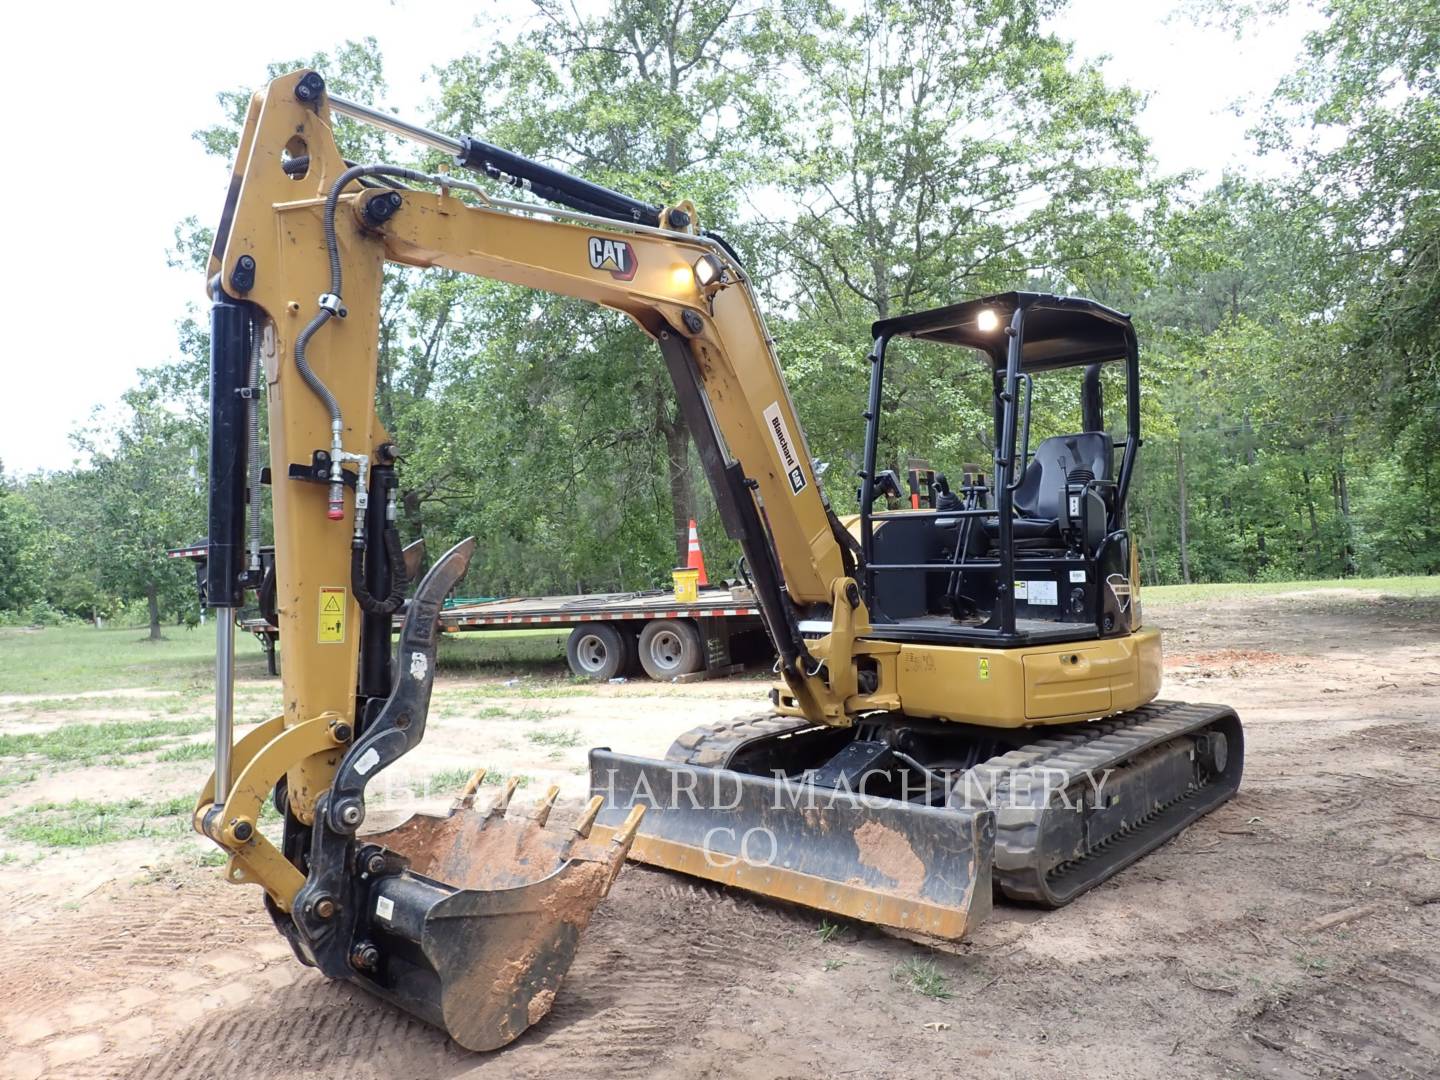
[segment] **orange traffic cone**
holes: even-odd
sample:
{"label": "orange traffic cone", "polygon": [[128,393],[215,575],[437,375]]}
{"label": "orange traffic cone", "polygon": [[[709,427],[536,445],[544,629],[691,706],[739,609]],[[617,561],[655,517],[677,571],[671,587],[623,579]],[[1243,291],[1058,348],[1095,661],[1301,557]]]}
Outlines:
{"label": "orange traffic cone", "polygon": [[707,575],[702,552],[700,547],[695,519],[690,519],[689,524],[687,567],[698,571],[698,585],[703,587],[708,585]]}

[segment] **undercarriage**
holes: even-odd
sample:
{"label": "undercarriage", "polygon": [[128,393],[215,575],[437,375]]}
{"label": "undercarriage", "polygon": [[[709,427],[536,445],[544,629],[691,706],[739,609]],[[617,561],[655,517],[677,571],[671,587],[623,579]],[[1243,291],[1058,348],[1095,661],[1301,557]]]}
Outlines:
{"label": "undercarriage", "polygon": [[[675,741],[664,762],[646,762],[601,750],[591,754],[592,791],[607,798],[600,824],[617,823],[634,804],[648,807],[631,858],[728,883],[753,885],[760,874],[769,893],[843,915],[853,903],[836,882],[872,893],[865,919],[944,938],[958,938],[983,917],[991,895],[1051,908],[1064,905],[1160,845],[1235,794],[1243,768],[1243,730],[1234,712],[1225,706],[1158,701],[1105,719],[1042,729],[993,729],[888,715],[869,716],[849,729],[813,725],[800,718],[765,714],[693,729]],[[947,918],[937,909],[949,903],[960,915]]]}

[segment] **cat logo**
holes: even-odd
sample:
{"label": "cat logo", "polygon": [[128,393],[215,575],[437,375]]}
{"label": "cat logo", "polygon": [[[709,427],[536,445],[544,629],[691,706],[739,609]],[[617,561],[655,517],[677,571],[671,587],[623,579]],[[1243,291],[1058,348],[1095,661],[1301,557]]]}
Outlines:
{"label": "cat logo", "polygon": [[633,248],[629,243],[618,239],[591,236],[588,241],[589,264],[595,270],[608,270],[613,278],[624,281],[632,280],[637,272],[638,265]]}

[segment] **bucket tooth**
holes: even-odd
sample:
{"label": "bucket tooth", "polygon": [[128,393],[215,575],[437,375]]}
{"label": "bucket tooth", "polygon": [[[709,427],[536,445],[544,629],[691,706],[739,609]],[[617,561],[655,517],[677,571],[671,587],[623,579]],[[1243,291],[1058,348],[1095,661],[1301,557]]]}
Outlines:
{"label": "bucket tooth", "polygon": [[512,777],[507,782],[503,791],[487,811],[484,818],[485,824],[506,816],[511,800],[520,782],[519,777]]}
{"label": "bucket tooth", "polygon": [[475,770],[467,780],[453,806],[454,809],[468,809],[472,807],[478,791],[487,773],[486,768],[482,767]]}
{"label": "bucket tooth", "polygon": [[604,804],[604,797],[596,794],[590,800],[580,815],[573,828],[574,836],[578,839],[585,839],[589,837],[594,823]]}
{"label": "bucket tooth", "polygon": [[646,806],[637,804],[631,808],[627,816],[611,838],[609,856],[611,863],[609,878],[606,885],[607,895],[610,886],[618,875],[633,844],[642,820],[646,812]]}
{"label": "bucket tooth", "polygon": [[560,792],[559,785],[552,785],[541,799],[532,815],[531,819],[537,827],[543,827],[546,823]]}

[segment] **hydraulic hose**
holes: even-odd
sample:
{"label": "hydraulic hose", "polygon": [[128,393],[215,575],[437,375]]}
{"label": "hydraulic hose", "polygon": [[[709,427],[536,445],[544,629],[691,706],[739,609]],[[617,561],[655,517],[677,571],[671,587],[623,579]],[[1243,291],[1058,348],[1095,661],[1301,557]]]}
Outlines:
{"label": "hydraulic hose", "polygon": [[406,587],[408,583],[402,545],[397,526],[389,523],[383,531],[383,544],[389,565],[390,592],[384,600],[378,600],[369,592],[365,582],[364,563],[365,548],[358,547],[352,548],[351,583],[353,595],[363,611],[375,615],[392,615],[400,610],[404,602]]}
{"label": "hydraulic hose", "polygon": [[295,367],[306,384],[326,407],[331,423],[330,491],[327,514],[333,521],[343,517],[342,433],[344,425],[340,406],[331,391],[309,365],[306,353],[310,340],[333,317],[346,317],[342,296],[342,271],[335,220],[340,195],[349,184],[370,176],[386,176],[484,193],[479,187],[446,176],[434,175],[398,166],[376,164],[352,166],[340,174],[326,196],[323,212],[322,224],[330,270],[330,290],[319,298],[319,310],[296,338],[294,353]]}

